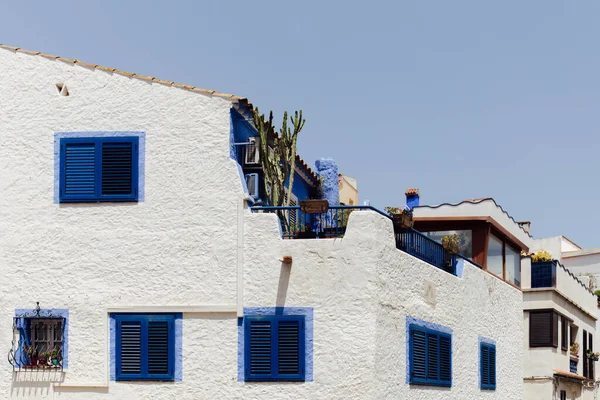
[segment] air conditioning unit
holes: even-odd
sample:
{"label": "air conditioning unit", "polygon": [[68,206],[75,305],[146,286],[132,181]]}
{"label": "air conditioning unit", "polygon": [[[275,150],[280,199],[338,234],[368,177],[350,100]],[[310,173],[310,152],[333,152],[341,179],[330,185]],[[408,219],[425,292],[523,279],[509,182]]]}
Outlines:
{"label": "air conditioning unit", "polygon": [[256,165],[260,164],[260,152],[259,148],[260,144],[260,138],[256,137],[257,138],[250,138],[249,143],[245,147],[245,165]]}
{"label": "air conditioning unit", "polygon": [[248,191],[249,194],[252,198],[257,199],[259,198],[259,175],[256,173],[252,173],[250,174],[246,174],[245,177],[247,187]]}

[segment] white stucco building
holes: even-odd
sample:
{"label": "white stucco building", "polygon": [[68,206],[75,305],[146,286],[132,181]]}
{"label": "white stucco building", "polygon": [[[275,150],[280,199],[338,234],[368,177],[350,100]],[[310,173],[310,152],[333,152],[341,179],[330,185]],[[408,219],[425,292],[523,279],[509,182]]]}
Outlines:
{"label": "white stucco building", "polygon": [[0,397],[80,399],[276,399],[522,399],[523,324],[521,291],[463,258],[447,255],[438,245],[416,233],[395,238],[391,220],[371,209],[353,211],[343,234],[331,239],[283,240],[277,214],[251,212],[242,169],[232,155],[231,109],[251,107],[243,98],[98,66],[3,46],[0,50],[0,129],[6,144],[0,147],[0,256],[3,284],[0,293],[0,344],[9,356],[0,374]]}
{"label": "white stucco building", "polygon": [[[577,399],[594,399],[597,394],[595,379],[595,363],[587,358],[586,352],[596,350],[597,298],[587,287],[587,281],[580,279],[573,273],[577,268],[565,268],[582,250],[570,240],[564,237],[533,239],[530,234],[530,223],[516,221],[492,199],[470,199],[457,204],[444,204],[436,206],[417,206],[414,210],[416,228],[427,235],[439,239],[446,234],[457,233],[462,239],[461,251],[481,265],[483,270],[519,288],[523,291],[524,349],[523,371],[524,383],[524,399],[554,399],[558,400]],[[531,257],[520,257],[540,250],[546,248],[553,256],[554,261],[531,263]],[[576,341],[580,350],[570,348]]]}

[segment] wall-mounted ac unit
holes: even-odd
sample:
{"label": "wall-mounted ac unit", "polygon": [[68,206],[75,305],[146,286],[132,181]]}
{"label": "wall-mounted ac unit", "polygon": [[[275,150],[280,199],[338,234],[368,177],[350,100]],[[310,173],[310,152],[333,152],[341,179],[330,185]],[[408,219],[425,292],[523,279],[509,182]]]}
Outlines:
{"label": "wall-mounted ac unit", "polygon": [[249,194],[252,198],[257,199],[259,198],[259,175],[256,173],[252,173],[250,174],[246,174],[245,177],[246,183],[248,190]]}
{"label": "wall-mounted ac unit", "polygon": [[245,165],[260,165],[260,151],[259,153],[260,137],[255,138],[250,138],[249,143],[245,147]]}

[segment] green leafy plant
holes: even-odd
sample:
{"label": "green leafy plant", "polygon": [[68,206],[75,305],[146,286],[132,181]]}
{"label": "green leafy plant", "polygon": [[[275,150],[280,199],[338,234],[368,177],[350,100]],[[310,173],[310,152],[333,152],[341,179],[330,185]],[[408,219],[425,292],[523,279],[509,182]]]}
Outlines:
{"label": "green leafy plant", "polygon": [[407,215],[411,217],[413,216],[413,212],[411,209],[405,208],[387,206],[383,209],[390,215],[397,215],[402,214]]}
{"label": "green leafy plant", "polygon": [[587,358],[593,361],[598,361],[600,358],[600,352],[593,353],[595,352],[591,351],[593,350],[587,349],[586,354]]}
{"label": "green leafy plant", "polygon": [[442,245],[445,247],[450,248],[459,249],[462,240],[458,234],[454,233],[454,234],[445,235],[442,239]]}
{"label": "green leafy plant", "polygon": [[552,255],[547,251],[543,249],[541,249],[532,256],[532,262],[545,262],[552,261],[553,259]]}
{"label": "green leafy plant", "polygon": [[569,348],[571,354],[575,356],[577,356],[579,352],[580,346],[578,342],[576,340]]}

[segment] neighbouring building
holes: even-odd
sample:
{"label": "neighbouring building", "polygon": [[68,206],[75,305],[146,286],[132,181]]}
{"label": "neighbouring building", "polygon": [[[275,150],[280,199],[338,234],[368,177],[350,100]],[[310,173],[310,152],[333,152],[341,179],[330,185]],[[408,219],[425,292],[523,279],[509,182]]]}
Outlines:
{"label": "neighbouring building", "polygon": [[349,205],[358,205],[359,201],[357,183],[357,178],[346,175],[340,174],[338,175],[339,193],[339,200],[340,204]]}
{"label": "neighbouring building", "polygon": [[[309,213],[300,207],[274,208],[261,202],[260,171],[250,153],[256,133],[248,115],[253,106],[244,98],[2,45],[0,49],[0,128],[6,145],[0,147],[0,249],[3,285],[0,291],[0,343],[8,357],[0,380],[0,397],[82,399],[248,399],[281,398],[308,399],[520,399],[523,393],[523,303],[513,263],[503,263],[504,281],[481,267],[482,259],[495,269],[500,255],[473,246],[472,256],[451,254],[432,238],[412,230],[395,230],[391,217],[369,206],[352,210],[333,205],[326,213]],[[298,198],[308,198],[317,178],[299,158],[294,168],[299,186],[291,191]],[[526,245],[529,237],[500,219],[502,247]],[[255,173],[255,191],[249,183]]]}
{"label": "neighbouring building", "polygon": [[[491,198],[471,199],[455,204],[444,204],[432,206],[419,206],[418,190],[408,189],[407,194],[407,206],[413,207],[415,229],[438,241],[448,234],[458,234],[461,239],[461,254],[474,260],[483,270],[522,291],[523,300],[524,356],[522,367],[524,382],[524,399],[532,400],[543,399],[594,399],[597,393],[595,382],[595,362],[587,357],[587,350],[594,352],[596,337],[596,324],[598,317],[597,298],[573,272],[563,264],[570,254],[582,252],[578,246],[565,237],[534,239],[530,234],[530,223],[516,221]],[[532,262],[529,255],[542,249],[550,251],[554,260],[545,262]]]}

